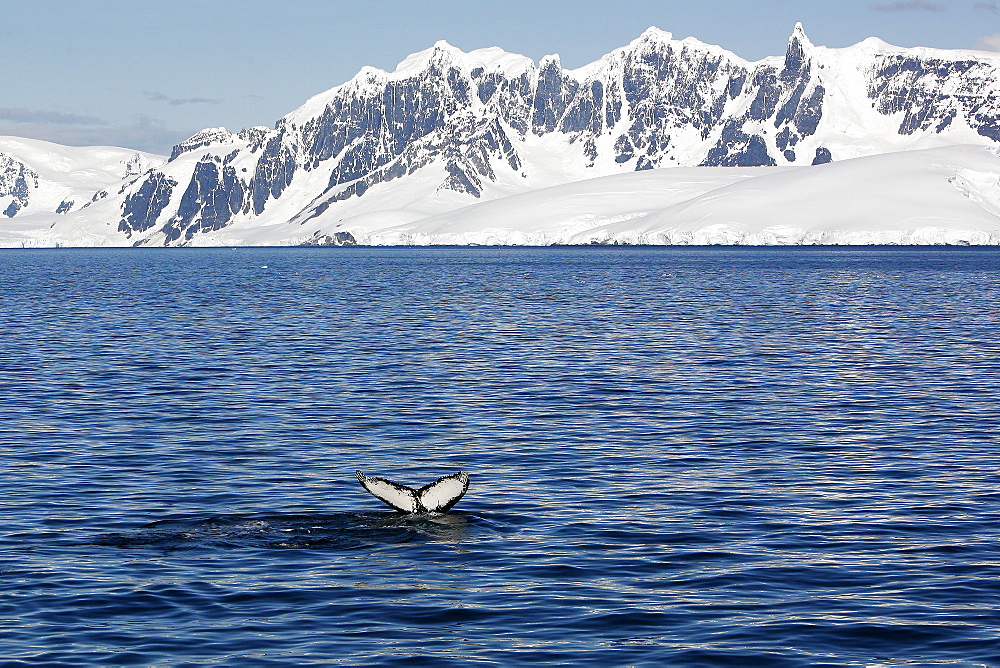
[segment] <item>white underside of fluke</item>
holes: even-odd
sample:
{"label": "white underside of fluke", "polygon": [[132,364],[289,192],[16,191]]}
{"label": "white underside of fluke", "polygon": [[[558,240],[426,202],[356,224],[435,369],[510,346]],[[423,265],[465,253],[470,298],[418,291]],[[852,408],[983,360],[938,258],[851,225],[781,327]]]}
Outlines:
{"label": "white underside of fluke", "polygon": [[409,514],[435,512],[446,512],[458,502],[468,489],[470,482],[469,474],[464,472],[442,477],[434,482],[416,490],[383,478],[367,476],[359,470],[354,473],[363,487],[374,496],[397,511]]}

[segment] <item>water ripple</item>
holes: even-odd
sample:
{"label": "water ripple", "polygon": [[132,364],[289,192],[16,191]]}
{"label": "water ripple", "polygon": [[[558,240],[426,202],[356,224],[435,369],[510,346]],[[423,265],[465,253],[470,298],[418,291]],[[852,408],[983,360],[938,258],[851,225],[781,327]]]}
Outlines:
{"label": "water ripple", "polygon": [[[995,584],[1000,578],[1000,458],[997,453],[1000,254],[990,249],[479,249],[283,249],[3,251],[0,276],[4,532],[0,533],[0,654],[8,665],[225,665],[550,663],[632,665],[1000,665]],[[418,485],[461,468],[473,472],[473,488],[455,511],[439,518],[408,518],[388,512],[352,480],[355,468]]]}

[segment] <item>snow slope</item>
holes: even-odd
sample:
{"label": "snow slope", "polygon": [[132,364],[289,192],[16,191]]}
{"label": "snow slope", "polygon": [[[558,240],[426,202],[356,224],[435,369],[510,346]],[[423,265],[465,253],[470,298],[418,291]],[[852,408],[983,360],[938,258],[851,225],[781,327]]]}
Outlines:
{"label": "snow slope", "polygon": [[570,244],[590,241],[659,244],[1000,244],[1000,160],[996,149],[965,145],[876,155],[803,169],[792,169],[731,184],[623,224],[615,223],[570,239]]}
{"label": "snow slope", "polygon": [[[278,245],[343,242],[376,245],[711,244],[1000,244],[1000,151],[976,145],[963,145],[868,156],[812,167],[705,167],[656,169],[607,176],[523,192],[457,208],[433,188],[435,174],[407,182],[412,189],[401,198],[401,189],[383,183],[371,191],[368,207],[323,230],[284,221],[269,225],[233,225],[195,237],[203,245]],[[0,231],[0,245],[129,245],[109,222],[102,232],[91,226],[84,238],[65,215],[44,233],[16,234]],[[111,201],[103,199],[90,207],[108,207]]]}
{"label": "snow slope", "polygon": [[996,149],[965,145],[869,156],[814,167],[704,168],[658,169],[577,182],[465,207],[451,212],[359,235],[358,242],[373,244],[749,244],[1000,244],[1000,158]]}
{"label": "snow slope", "polygon": [[[373,245],[477,244],[486,245],[545,245],[561,243],[586,243],[599,240],[591,233],[609,224],[618,223],[627,229],[632,222],[671,205],[687,201],[728,185],[757,178],[763,173],[780,173],[791,168],[725,168],[690,167],[646,170],[589,179],[530,191],[465,207],[404,224],[355,234],[358,242]],[[346,226],[356,230],[353,220]]]}

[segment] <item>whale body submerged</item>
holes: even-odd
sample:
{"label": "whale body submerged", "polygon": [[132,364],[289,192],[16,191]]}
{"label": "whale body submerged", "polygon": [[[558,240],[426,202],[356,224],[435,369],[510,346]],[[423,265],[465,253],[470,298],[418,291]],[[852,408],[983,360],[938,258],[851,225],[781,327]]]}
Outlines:
{"label": "whale body submerged", "polygon": [[468,489],[470,482],[470,475],[465,471],[442,477],[435,481],[416,490],[383,478],[368,476],[356,469],[355,474],[362,486],[375,497],[399,512],[411,514],[426,513],[443,513],[453,507],[462,497]]}

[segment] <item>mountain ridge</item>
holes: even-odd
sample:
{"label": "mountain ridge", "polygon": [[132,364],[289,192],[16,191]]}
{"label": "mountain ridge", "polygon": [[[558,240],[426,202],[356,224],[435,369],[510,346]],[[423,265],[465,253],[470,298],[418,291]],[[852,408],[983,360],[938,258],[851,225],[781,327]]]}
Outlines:
{"label": "mountain ridge", "polygon": [[117,187],[116,193],[87,208],[63,211],[53,228],[106,228],[114,220],[110,242],[140,245],[181,245],[203,241],[222,230],[268,229],[274,242],[299,243],[351,237],[353,219],[371,220],[379,210],[394,222],[440,214],[476,202],[583,179],[664,167],[769,167],[818,164],[895,151],[959,144],[995,145],[1000,139],[1000,56],[983,52],[894,47],[874,38],[838,50],[814,45],[798,23],[787,41],[785,55],[749,62],[723,48],[650,27],[630,43],[583,67],[565,71],[556,54],[535,61],[494,47],[464,52],[442,41],[403,60],[393,73],[366,66],[350,80],[315,96],[276,122],[274,128],[206,129],[175,147],[168,161]]}

